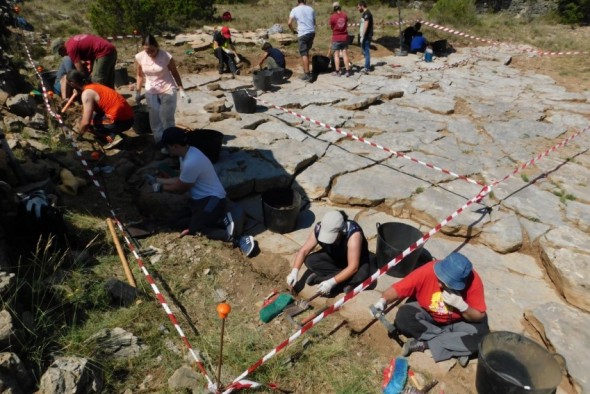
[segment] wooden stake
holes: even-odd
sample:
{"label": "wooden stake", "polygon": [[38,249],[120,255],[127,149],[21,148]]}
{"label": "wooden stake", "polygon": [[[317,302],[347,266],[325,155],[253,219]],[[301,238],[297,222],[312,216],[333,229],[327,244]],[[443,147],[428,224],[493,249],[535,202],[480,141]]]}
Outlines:
{"label": "wooden stake", "polygon": [[116,233],[112,220],[109,218],[107,218],[106,221],[112,236],[114,242],[126,276],[129,283],[132,287],[136,287],[136,283],[133,275],[129,267],[129,265],[122,248],[119,240]]}

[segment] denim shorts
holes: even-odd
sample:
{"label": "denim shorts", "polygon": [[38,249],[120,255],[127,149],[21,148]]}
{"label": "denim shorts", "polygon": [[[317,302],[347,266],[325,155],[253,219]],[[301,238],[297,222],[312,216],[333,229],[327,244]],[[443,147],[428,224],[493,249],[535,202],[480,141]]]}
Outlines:
{"label": "denim shorts", "polygon": [[332,50],[336,51],[337,50],[344,50],[348,49],[348,42],[340,41],[334,41],[336,42],[332,42]]}
{"label": "denim shorts", "polygon": [[301,56],[307,56],[311,48],[312,48],[315,36],[315,33],[308,33],[298,38],[299,48],[299,52]]}

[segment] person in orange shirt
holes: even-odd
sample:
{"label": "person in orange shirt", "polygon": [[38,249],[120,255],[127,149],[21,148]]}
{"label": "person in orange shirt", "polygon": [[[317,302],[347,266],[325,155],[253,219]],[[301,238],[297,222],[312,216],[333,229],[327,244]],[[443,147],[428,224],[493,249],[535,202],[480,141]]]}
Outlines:
{"label": "person in orange shirt", "polygon": [[109,87],[96,83],[91,83],[84,74],[76,70],[71,70],[67,75],[67,81],[77,92],[82,92],[81,97],[83,108],[82,117],[78,126],[78,132],[81,137],[85,132],[90,132],[98,139],[107,144],[103,147],[108,150],[123,141],[121,134],[125,131],[132,127],[134,118],[133,110],[124,97]]}

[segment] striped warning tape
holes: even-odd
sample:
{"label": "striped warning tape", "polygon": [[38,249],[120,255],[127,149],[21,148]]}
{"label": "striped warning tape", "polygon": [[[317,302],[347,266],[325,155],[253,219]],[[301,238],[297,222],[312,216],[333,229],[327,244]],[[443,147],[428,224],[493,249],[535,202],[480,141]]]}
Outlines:
{"label": "striped warning tape", "polygon": [[42,95],[48,112],[58,123],[65,135],[69,139],[77,157],[81,163],[107,205],[110,214],[116,224],[122,233],[125,241],[135,258],[147,281],[150,285],[162,307],[181,338],[183,342],[188,349],[202,375],[206,378],[209,388],[216,387],[209,376],[202,361],[194,350],[161,292],[159,290],[153,278],[145,266],[141,257],[134,245],[127,236],[124,226],[117,216],[104,188],[84,158],[81,151],[74,139],[71,131],[64,123],[62,117],[53,110],[49,101],[49,95],[39,71],[36,67],[27,44],[23,43],[28,59],[35,69],[38,78],[39,78],[42,91]]}

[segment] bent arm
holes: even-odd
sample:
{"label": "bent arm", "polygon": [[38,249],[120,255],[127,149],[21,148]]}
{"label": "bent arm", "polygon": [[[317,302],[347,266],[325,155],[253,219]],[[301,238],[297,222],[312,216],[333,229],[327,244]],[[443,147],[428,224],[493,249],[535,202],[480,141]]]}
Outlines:
{"label": "bent arm", "polygon": [[292,268],[300,269],[302,266],[306,257],[308,256],[318,243],[313,230],[312,230],[303,246],[300,248],[295,257]]}
{"label": "bent arm", "polygon": [[162,185],[162,190],[168,192],[179,194],[185,193],[186,191],[190,190],[193,184],[180,181],[179,177],[175,177],[173,178],[156,178],[156,181]]}
{"label": "bent arm", "polygon": [[83,106],[83,110],[82,117],[79,124],[79,131],[80,136],[87,132],[90,127],[93,112],[94,112],[96,93],[90,90],[85,90],[82,94],[81,98]]}
{"label": "bent arm", "polygon": [[463,319],[464,319],[469,322],[474,322],[474,323],[482,321],[485,317],[486,315],[487,314],[471,307],[467,307],[469,308],[463,312],[462,315]]}
{"label": "bent arm", "polygon": [[293,32],[295,32],[295,30],[293,26],[293,24],[294,18],[290,16],[288,20],[288,25],[289,29]]}

